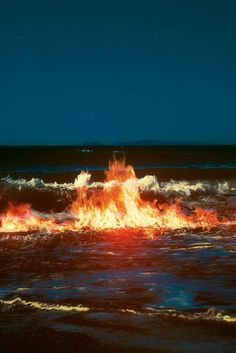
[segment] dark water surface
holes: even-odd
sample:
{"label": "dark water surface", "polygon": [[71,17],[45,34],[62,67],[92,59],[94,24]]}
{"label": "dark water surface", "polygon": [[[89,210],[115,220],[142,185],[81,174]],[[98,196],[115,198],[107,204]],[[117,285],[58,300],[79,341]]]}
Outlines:
{"label": "dark water surface", "polygon": [[[236,353],[236,226],[232,224],[218,227],[209,231],[184,229],[154,236],[151,240],[142,231],[124,230],[109,232],[93,232],[88,230],[77,234],[7,234],[0,236],[0,352],[7,352],[138,352],[183,352]],[[178,196],[187,210],[195,206],[217,210],[220,216],[234,217],[236,208],[236,147],[125,147],[128,163],[134,165],[139,178],[149,175],[156,175],[159,184],[146,184],[141,191],[146,198],[156,198],[161,201],[170,202]],[[67,147],[61,148],[0,148],[0,190],[1,194],[0,209],[4,208],[9,201],[20,202],[30,202],[36,210],[62,210],[66,207],[65,194],[74,197],[73,180],[81,169],[90,170],[94,181],[103,179],[103,170],[116,147]]]}

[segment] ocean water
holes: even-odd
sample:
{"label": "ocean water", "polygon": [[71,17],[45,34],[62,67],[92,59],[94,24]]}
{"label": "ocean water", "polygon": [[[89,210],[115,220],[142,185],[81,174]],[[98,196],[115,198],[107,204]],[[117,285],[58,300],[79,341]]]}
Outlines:
{"label": "ocean water", "polygon": [[18,205],[26,202],[38,213],[52,214],[65,212],[76,197],[76,178],[82,169],[91,173],[89,193],[103,186],[104,172],[113,153],[126,154],[127,164],[134,166],[137,178],[137,184],[142,198],[146,200],[157,200],[158,204],[170,204],[178,198],[186,215],[196,207],[216,211],[220,220],[226,217],[229,221],[208,229],[184,227],[153,233],[151,237],[142,229],[118,229],[108,230],[81,229],[76,232],[65,231],[54,234],[45,231],[13,232],[1,232],[0,237],[0,342],[1,352],[123,352],[236,353],[236,150],[236,146],[134,147],[104,147],[94,146],[26,148],[6,147],[0,149],[0,211],[2,215],[9,202]]}

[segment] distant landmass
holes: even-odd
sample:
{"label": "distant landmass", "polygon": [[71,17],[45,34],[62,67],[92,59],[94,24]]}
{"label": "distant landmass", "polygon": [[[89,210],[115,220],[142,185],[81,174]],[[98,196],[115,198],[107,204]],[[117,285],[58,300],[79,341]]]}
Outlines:
{"label": "distant landmass", "polygon": [[157,140],[149,139],[142,139],[144,140],[128,141],[123,141],[110,144],[106,143],[103,144],[96,141],[92,141],[86,142],[82,145],[85,146],[110,146],[108,145],[117,146],[157,146],[164,145],[162,146],[169,145],[215,145],[212,143],[200,142],[186,141],[182,142]]}
{"label": "distant landmass", "polygon": [[179,145],[200,144],[198,143],[194,143],[190,141],[181,142],[171,141],[151,140],[153,139],[143,139],[145,140],[140,140],[125,142],[114,144],[117,145],[142,145],[140,146],[147,145]]}
{"label": "distant landmass", "polygon": [[81,145],[85,146],[102,146],[106,145],[95,141],[88,141],[90,142],[86,142]]}

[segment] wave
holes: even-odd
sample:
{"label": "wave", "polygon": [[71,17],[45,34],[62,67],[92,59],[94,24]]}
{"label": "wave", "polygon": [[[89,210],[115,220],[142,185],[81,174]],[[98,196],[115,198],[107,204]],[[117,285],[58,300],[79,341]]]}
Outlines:
{"label": "wave", "polygon": [[7,306],[13,307],[17,305],[20,306],[18,305],[29,307],[35,309],[50,311],[74,312],[86,312],[90,310],[89,308],[81,305],[80,304],[75,306],[66,305],[54,304],[43,303],[38,301],[28,301],[24,300],[19,297],[18,297],[11,300],[0,300],[0,304]]}
{"label": "wave", "polygon": [[[147,175],[141,178],[140,178],[135,181],[141,192],[147,192],[168,194],[172,193],[189,196],[193,193],[199,192],[216,193],[222,194],[235,193],[236,191],[236,182],[232,181],[222,181],[224,182],[210,181],[180,181],[172,180],[169,182],[158,182],[156,175]],[[109,185],[108,182],[91,182],[91,174],[86,172],[82,172],[75,178],[74,182],[66,183],[51,182],[47,183],[43,179],[37,178],[33,178],[29,180],[22,178],[15,179],[9,176],[1,178],[1,187],[12,186],[19,190],[22,190],[26,188],[41,190],[46,190],[53,191],[57,190],[66,191],[71,191],[84,186],[92,189],[103,188]]]}
{"label": "wave", "polygon": [[[106,190],[117,185],[120,181],[113,180],[102,182],[91,180],[91,175],[87,172],[82,172],[71,182],[66,182],[62,183],[56,182],[46,182],[42,179],[38,178],[27,179],[23,178],[15,178],[8,176],[0,179],[0,211],[5,210],[9,202],[17,204],[22,203],[30,203],[34,209],[41,212],[61,212],[68,208],[76,198],[78,190],[86,188],[88,194],[92,194],[101,190]],[[143,177],[130,180],[122,181],[124,187],[138,188],[141,196],[148,200],[153,200],[157,199],[159,203],[173,203],[177,197],[181,199],[184,207],[187,209],[197,206],[221,210],[232,209],[236,208],[236,181],[232,180],[222,181],[198,180],[194,181],[180,180],[171,180],[168,182],[159,182],[155,175],[147,175]]]}
{"label": "wave", "polygon": [[[178,319],[196,321],[202,320],[207,321],[214,321],[221,322],[236,323],[236,316],[225,312],[212,307],[205,311],[196,312],[180,311],[174,309],[168,308],[155,309],[150,307],[146,307],[146,308],[139,310],[128,308],[113,308],[115,309],[110,308],[105,311],[108,312],[114,312],[126,314],[131,315],[139,315],[154,316],[163,318]],[[54,304],[36,301],[29,301],[25,300],[20,297],[15,297],[17,298],[5,300],[0,298],[0,303],[3,309],[3,310],[7,308],[13,309],[20,306],[28,307],[32,309],[47,311],[72,312],[77,312],[81,313],[87,312],[93,310],[97,312],[104,312],[104,307],[100,309],[99,308],[93,309],[87,306],[79,305]]]}
{"label": "wave", "polygon": [[87,172],[82,172],[71,182],[60,183],[58,182],[46,182],[42,179],[38,178],[24,179],[26,178],[15,178],[8,176],[0,179],[0,212],[2,212],[7,208],[9,203],[18,204],[26,203],[31,205],[34,210],[40,212],[49,212],[54,213],[63,212],[68,209],[77,197],[78,190],[82,190],[86,189],[87,196],[99,194],[100,190],[108,190],[121,184],[126,188],[138,189],[140,194],[145,200],[158,200],[158,204],[175,202],[176,198],[182,200],[182,205],[187,211],[199,206],[208,209],[217,209],[224,217],[226,210],[234,210],[236,206],[236,181],[231,180],[225,181],[220,181],[198,180],[194,181],[180,180],[172,180],[168,182],[159,182],[155,175],[147,175],[141,178],[130,179],[123,181],[112,180],[101,182],[91,180],[91,174]]}
{"label": "wave", "polygon": [[157,193],[168,194],[173,193],[181,195],[189,196],[193,193],[202,193],[200,192],[207,193],[213,193],[226,194],[236,190],[236,188],[230,185],[230,182],[224,181],[225,182],[199,181],[195,181],[191,182],[187,181],[178,181],[172,180],[169,182],[158,182],[156,176],[148,175],[138,180],[138,185],[141,191],[146,192],[152,192]]}
{"label": "wave", "polygon": [[[2,179],[0,207],[4,210],[1,217],[1,232],[23,232],[35,230],[46,230],[54,233],[66,231],[76,231],[89,228],[98,230],[105,229],[137,228],[159,230],[160,233],[169,229],[191,229],[195,228],[210,229],[222,224],[229,223],[230,219],[223,214],[218,214],[218,208],[225,209],[225,200],[215,203],[217,194],[227,195],[232,187],[227,183],[196,181],[197,182],[181,181],[159,182],[156,176],[147,175],[142,178],[137,178],[133,167],[125,164],[125,160],[118,160],[114,158],[109,164],[109,168],[105,173],[105,182],[92,182],[90,173],[82,171],[75,179],[73,183],[46,183],[41,179],[13,179],[9,177]],[[67,213],[66,218],[60,216],[63,210]],[[231,199],[230,208],[234,203],[235,199]],[[192,200],[185,199],[193,195]],[[198,197],[204,193],[204,198]]]}

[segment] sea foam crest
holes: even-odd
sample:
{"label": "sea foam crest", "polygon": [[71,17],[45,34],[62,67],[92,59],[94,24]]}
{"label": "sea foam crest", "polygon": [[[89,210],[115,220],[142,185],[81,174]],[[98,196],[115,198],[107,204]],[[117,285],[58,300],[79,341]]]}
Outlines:
{"label": "sea foam crest", "polygon": [[[225,194],[236,191],[235,187],[231,187],[227,181],[220,182],[200,181],[178,181],[172,180],[169,182],[158,182],[156,175],[147,175],[136,180],[136,184],[141,192],[147,192],[169,194],[174,193],[186,196],[190,196],[194,192],[212,192],[221,194]],[[82,171],[75,179],[74,182],[69,183],[45,182],[39,178],[33,178],[29,180],[23,178],[15,179],[9,176],[1,179],[1,182],[8,186],[16,187],[19,191],[25,188],[68,191],[83,187],[96,189],[97,188],[109,187],[109,182],[91,182],[91,174]]]}
{"label": "sea foam crest", "polygon": [[80,304],[75,306],[68,305],[54,304],[50,304],[37,301],[28,301],[24,300],[19,297],[10,300],[6,300],[0,299],[0,304],[7,306],[13,306],[18,305],[27,306],[36,309],[48,311],[53,311],[76,312],[86,312],[90,310],[91,309],[87,307]]}
{"label": "sea foam crest", "polygon": [[[151,307],[147,307],[144,309],[139,311],[129,308],[112,310],[117,312],[132,315],[141,315],[156,316],[174,318],[182,319],[187,320],[204,320],[223,321],[231,323],[236,323],[236,317],[234,316],[214,308],[210,308],[204,312],[196,312],[192,313],[184,312],[173,309],[164,308],[160,309],[155,309]],[[87,312],[91,310],[91,308],[84,306],[80,304],[76,305],[56,304],[52,304],[43,302],[35,301],[25,300],[20,297],[17,297],[13,299],[0,299],[0,304],[4,307],[14,308],[16,306],[21,306],[30,307],[30,308],[45,311],[74,312]],[[97,308],[96,311],[103,311],[104,309]]]}

